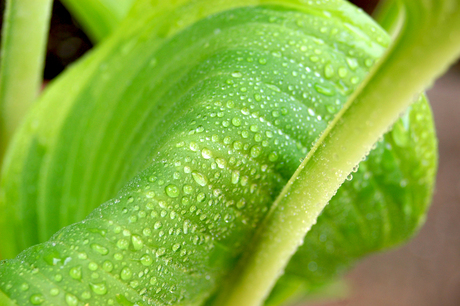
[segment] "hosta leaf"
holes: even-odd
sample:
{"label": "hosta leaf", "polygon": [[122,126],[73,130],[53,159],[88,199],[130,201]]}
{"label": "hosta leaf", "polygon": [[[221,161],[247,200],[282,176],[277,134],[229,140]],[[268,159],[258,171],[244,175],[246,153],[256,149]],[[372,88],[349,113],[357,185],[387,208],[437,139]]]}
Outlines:
{"label": "hosta leaf", "polygon": [[[6,239],[2,243],[8,256],[33,243],[45,240],[58,228],[81,219],[100,202],[113,198],[95,210],[83,221],[64,228],[47,242],[31,248],[0,266],[0,290],[21,304],[47,302],[73,305],[88,303],[92,305],[173,304],[200,305],[215,292],[239,258],[275,198],[328,123],[342,106],[388,43],[388,37],[367,17],[341,0],[306,4],[294,1],[231,2],[199,1],[151,4],[148,0],[138,2],[131,15],[117,32],[51,86],[24,125],[10,154],[2,185],[2,203],[8,203]],[[394,234],[385,230],[392,221],[381,207],[361,207],[383,223],[368,236],[352,226],[349,234],[352,239],[363,236],[367,245],[356,251],[337,236],[338,248],[348,252],[344,263],[367,252],[396,243],[410,234],[418,224],[426,206],[426,196],[421,203],[397,196],[390,200],[371,202],[370,206],[387,204],[406,207],[401,226],[407,232]],[[380,188],[398,189],[398,196],[419,191],[413,185],[401,186],[398,178],[417,177],[400,166],[404,158],[390,141],[380,145],[376,159],[369,159],[368,173],[375,177]],[[408,120],[397,137],[401,143],[417,138],[427,139],[427,145],[417,143],[412,149],[435,154],[431,129],[423,138],[415,120]],[[321,282],[336,272],[342,261],[337,259],[338,264],[322,266],[316,261],[317,271],[328,270],[310,282]],[[358,183],[365,191],[344,191],[343,203],[369,196],[365,180]],[[434,165],[432,160],[419,175],[426,178],[425,185],[430,187]],[[424,103],[408,115],[430,119]],[[362,217],[351,206],[343,211],[352,210],[365,228],[372,221]],[[379,172],[378,163],[388,164],[393,171]],[[329,250],[321,245],[310,261]],[[349,220],[331,208],[340,224]]]}

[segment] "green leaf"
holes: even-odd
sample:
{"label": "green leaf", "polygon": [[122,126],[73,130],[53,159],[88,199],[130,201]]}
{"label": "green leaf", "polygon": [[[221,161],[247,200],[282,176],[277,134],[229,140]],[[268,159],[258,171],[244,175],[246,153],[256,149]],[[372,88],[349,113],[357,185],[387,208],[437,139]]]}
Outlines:
{"label": "green leaf", "polygon": [[[2,203],[9,203],[2,233],[18,235],[2,238],[2,249],[9,249],[11,254],[32,243],[45,240],[58,226],[81,220],[86,213],[99,203],[112,197],[83,221],[64,228],[48,241],[23,252],[16,259],[4,261],[0,267],[0,289],[13,299],[25,304],[44,300],[57,303],[126,304],[178,304],[199,305],[216,292],[250,242],[272,203],[315,141],[366,74],[371,64],[383,53],[388,38],[369,18],[342,1],[332,1],[309,6],[296,1],[272,2],[268,5],[240,7],[248,2],[220,2],[160,3],[155,7],[148,1],[139,1],[122,26],[93,52],[52,85],[30,115],[10,153],[10,161],[2,179]],[[384,244],[393,244],[399,237],[390,236]],[[400,133],[398,140],[411,139],[404,133]],[[414,209],[413,220],[421,217]]]}
{"label": "green leaf", "polygon": [[126,16],[132,6],[134,0],[64,0],[62,1],[65,5],[78,20],[85,29],[87,34],[91,37],[93,41],[99,41],[111,34],[119,25]]}

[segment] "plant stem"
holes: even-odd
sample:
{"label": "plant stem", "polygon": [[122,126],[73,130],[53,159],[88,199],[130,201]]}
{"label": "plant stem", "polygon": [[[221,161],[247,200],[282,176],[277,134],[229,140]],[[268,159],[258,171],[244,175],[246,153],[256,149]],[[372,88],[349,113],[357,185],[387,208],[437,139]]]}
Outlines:
{"label": "plant stem", "polygon": [[52,4],[52,0],[7,0],[2,36],[0,94],[0,162],[16,128],[37,96],[41,87],[44,61]]}
{"label": "plant stem", "polygon": [[398,21],[399,35],[397,40],[382,60],[351,98],[326,130],[278,197],[264,222],[253,241],[252,246],[243,256],[227,287],[222,289],[214,305],[235,306],[250,306],[261,305],[297,248],[301,245],[305,235],[315,223],[319,214],[346,178],[367,154],[378,140],[391,126],[414,99],[423,90],[453,62],[460,52],[460,1],[426,1],[422,4],[417,1],[408,0],[400,7]]}

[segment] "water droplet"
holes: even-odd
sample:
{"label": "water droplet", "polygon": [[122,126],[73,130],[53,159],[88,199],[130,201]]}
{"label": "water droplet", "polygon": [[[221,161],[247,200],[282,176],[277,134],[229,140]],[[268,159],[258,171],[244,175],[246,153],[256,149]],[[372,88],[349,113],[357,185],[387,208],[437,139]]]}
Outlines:
{"label": "water droplet", "polygon": [[82,271],[81,266],[77,266],[70,269],[69,272],[70,277],[77,280],[81,280],[82,276]]}
{"label": "water droplet", "polygon": [[263,149],[259,146],[253,146],[250,151],[250,154],[252,158],[256,158],[261,154],[262,150]]}
{"label": "water droplet", "polygon": [[201,186],[205,186],[207,183],[207,177],[202,174],[196,171],[193,171],[192,174],[192,176],[195,182]]}
{"label": "water droplet", "polygon": [[93,271],[97,270],[98,266],[96,262],[90,262],[88,265],[88,269],[92,271]]}
{"label": "water droplet", "polygon": [[114,257],[114,259],[119,261],[123,259],[123,255],[120,253],[115,253],[113,257]]}
{"label": "water droplet", "polygon": [[166,249],[164,248],[159,248],[156,252],[156,256],[158,257],[162,256],[166,253]]}
{"label": "water droplet", "polygon": [[259,63],[263,65],[265,65],[267,62],[268,61],[264,58],[259,58]]}
{"label": "water droplet", "polygon": [[121,270],[120,274],[120,278],[125,281],[129,280],[132,276],[132,272],[130,268],[129,267],[125,267]]}
{"label": "water droplet", "polygon": [[153,261],[150,255],[146,254],[144,254],[140,259],[141,264],[145,266],[149,266],[153,264]]}
{"label": "water droplet", "polygon": [[197,201],[199,202],[203,202],[205,200],[206,196],[205,194],[201,192],[201,194],[200,192],[197,196]]}
{"label": "water droplet", "polygon": [[275,85],[271,84],[270,84],[265,85],[271,90],[279,93],[281,92],[281,89]]}
{"label": "water droplet", "polygon": [[242,198],[236,203],[236,207],[239,209],[245,208],[244,207],[246,204],[246,200],[243,198]]}
{"label": "water droplet", "polygon": [[116,297],[116,299],[119,305],[124,306],[141,306],[141,305],[137,303],[135,304],[129,301],[125,296],[121,294],[117,294]]}
{"label": "water droplet", "polygon": [[89,285],[92,291],[97,294],[100,295],[105,295],[107,292],[107,287],[104,281],[100,283],[90,283]]}
{"label": "water droplet", "polygon": [[241,125],[241,119],[238,117],[234,117],[231,122],[232,122],[233,125],[237,127]]}
{"label": "water droplet", "polygon": [[332,114],[335,113],[336,109],[335,106],[331,105],[327,105],[326,108],[327,111]]}
{"label": "water droplet", "polygon": [[272,162],[276,161],[278,158],[278,153],[274,151],[275,152],[270,153],[269,156],[269,160]]}
{"label": "water droplet", "polygon": [[203,148],[201,152],[203,158],[206,159],[210,159],[212,156],[212,151],[210,149],[204,148]]}
{"label": "water droplet", "polygon": [[189,185],[185,184],[183,187],[183,190],[185,194],[191,194],[193,191],[193,187]]}
{"label": "water droplet", "polygon": [[131,238],[134,250],[141,250],[144,245],[142,240],[140,236],[136,235],[133,235]]}
{"label": "water droplet", "polygon": [[325,64],[324,70],[324,74],[325,78],[329,79],[333,77],[334,73],[334,69],[332,65],[329,62],[326,66]]}
{"label": "water droplet", "polygon": [[175,185],[171,184],[165,187],[165,191],[168,196],[172,198],[178,197],[180,193],[179,188]]}
{"label": "water droplet", "polygon": [[259,129],[260,128],[256,125],[254,124],[250,126],[250,130],[253,132],[257,132]]}
{"label": "water droplet", "polygon": [[232,171],[232,174],[231,181],[233,184],[237,184],[239,182],[240,176],[240,172],[236,170]]}
{"label": "water droplet", "polygon": [[258,102],[259,102],[263,99],[262,98],[260,94],[254,94],[254,99]]}
{"label": "water droplet", "polygon": [[233,148],[236,150],[241,150],[243,147],[243,143],[240,141],[235,141],[233,144]]}
{"label": "water droplet", "polygon": [[192,151],[198,151],[199,149],[199,145],[195,142],[190,142],[189,146]]}
{"label": "water droplet", "polygon": [[225,160],[221,158],[217,158],[216,161],[217,164],[219,168],[223,169],[224,167],[225,169],[225,164],[226,164]]}
{"label": "water droplet", "polygon": [[231,74],[233,76],[231,77],[237,78],[241,78],[242,76],[241,72],[236,71]]}
{"label": "water droplet", "polygon": [[66,293],[65,298],[65,300],[68,306],[74,306],[78,305],[78,301],[77,297],[69,293]]}
{"label": "water droplet", "polygon": [[324,95],[329,96],[333,96],[335,92],[333,89],[326,86],[322,84],[315,84],[314,87],[317,92]]}
{"label": "water droplet", "polygon": [[22,285],[21,283],[20,289],[23,291],[27,291],[29,289],[29,285],[27,283],[23,283]]}
{"label": "water droplet", "polygon": [[44,296],[41,294],[35,294],[31,295],[31,296],[29,300],[33,305],[38,305],[42,304],[45,300]]}
{"label": "water droplet", "polygon": [[175,253],[178,249],[179,251],[179,248],[182,246],[178,243],[174,244],[172,247],[172,249]]}
{"label": "water droplet", "polygon": [[347,76],[348,72],[348,70],[346,68],[342,67],[340,67],[338,71],[338,74],[340,78],[345,78]]}
{"label": "water droplet", "polygon": [[116,246],[120,249],[127,249],[129,245],[129,241],[125,239],[119,239],[116,244]]}
{"label": "water droplet", "polygon": [[347,57],[346,59],[347,63],[351,70],[355,70],[358,66],[358,61],[354,58]]}
{"label": "water droplet", "polygon": [[57,296],[59,293],[59,289],[57,288],[52,288],[50,291],[50,295],[53,296]]}
{"label": "water droplet", "polygon": [[317,263],[313,261],[312,261],[308,263],[308,269],[313,272],[315,272],[317,269]]}

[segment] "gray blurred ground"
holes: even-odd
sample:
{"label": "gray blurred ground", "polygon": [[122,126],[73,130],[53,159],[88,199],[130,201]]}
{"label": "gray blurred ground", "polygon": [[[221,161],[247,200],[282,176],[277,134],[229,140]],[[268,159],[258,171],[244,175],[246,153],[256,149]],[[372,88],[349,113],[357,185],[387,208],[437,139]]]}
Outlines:
{"label": "gray blurred ground", "polygon": [[358,264],[346,277],[351,287],[351,293],[349,297],[340,301],[308,304],[318,306],[460,306],[460,68],[452,70],[436,82],[433,88],[428,91],[434,114],[439,140],[439,167],[434,198],[426,223],[417,236],[406,245],[398,249],[385,253],[371,256]]}

